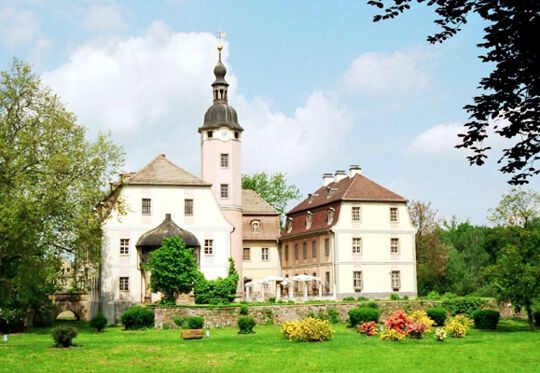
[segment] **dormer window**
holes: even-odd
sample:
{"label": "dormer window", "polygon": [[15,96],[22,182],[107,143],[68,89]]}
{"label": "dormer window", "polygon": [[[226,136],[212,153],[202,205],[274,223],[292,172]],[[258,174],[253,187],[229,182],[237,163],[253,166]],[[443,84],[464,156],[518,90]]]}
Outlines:
{"label": "dormer window", "polygon": [[240,135],[239,132],[235,131],[234,133],[235,139],[239,139]]}
{"label": "dormer window", "polygon": [[256,232],[255,233],[259,232],[260,228],[260,221],[258,220],[253,220],[251,223],[251,228],[252,232]]}
{"label": "dormer window", "polygon": [[290,233],[292,230],[292,226],[293,220],[292,218],[288,218],[287,221],[287,233]]}
{"label": "dormer window", "polygon": [[312,225],[312,223],[313,213],[310,211],[307,212],[306,221],[306,229],[310,229]]}
{"label": "dormer window", "polygon": [[213,138],[213,131],[207,131],[207,137],[209,138]]}
{"label": "dormer window", "polygon": [[335,209],[333,208],[329,208],[328,211],[327,220],[327,224],[331,224],[332,223],[334,219]]}

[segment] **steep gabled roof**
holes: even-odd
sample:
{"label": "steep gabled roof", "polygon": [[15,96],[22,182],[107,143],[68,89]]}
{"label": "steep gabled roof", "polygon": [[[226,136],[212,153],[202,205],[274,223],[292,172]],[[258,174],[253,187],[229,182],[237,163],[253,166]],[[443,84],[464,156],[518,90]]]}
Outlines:
{"label": "steep gabled roof", "polygon": [[267,202],[254,190],[242,189],[242,207],[244,215],[279,215],[278,211],[276,210]]}
{"label": "steep gabled roof", "polygon": [[333,182],[326,186],[322,186],[309,197],[304,200],[286,214],[290,214],[324,205],[338,201],[351,201],[374,202],[408,202],[405,198],[376,183],[363,175],[358,174],[351,177],[346,177],[338,182]]}
{"label": "steep gabled roof", "polygon": [[123,182],[125,184],[130,185],[191,185],[210,186],[211,184],[207,183],[176,165],[167,159],[164,154],[160,154],[140,170],[136,173],[128,174]]}

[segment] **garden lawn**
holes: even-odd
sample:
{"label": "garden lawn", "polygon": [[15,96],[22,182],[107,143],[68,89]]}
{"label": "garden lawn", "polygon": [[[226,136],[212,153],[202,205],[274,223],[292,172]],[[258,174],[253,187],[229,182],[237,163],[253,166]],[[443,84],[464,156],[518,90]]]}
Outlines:
{"label": "garden lawn", "polygon": [[471,329],[470,334],[461,339],[448,338],[445,342],[436,342],[431,334],[420,340],[407,340],[400,342],[381,341],[376,337],[367,337],[341,325],[332,326],[337,332],[330,342],[314,343],[290,342],[282,337],[279,328],[275,326],[256,326],[254,335],[238,335],[235,328],[212,329],[210,339],[182,341],[177,330],[167,330],[123,331],[120,327],[108,328],[102,333],[91,331],[86,324],[66,322],[79,327],[80,334],[75,340],[79,347],[64,349],[53,348],[48,328],[11,336],[8,343],[0,343],[0,372],[152,372],[383,372],[540,372],[540,332],[530,332],[525,323],[508,320],[503,320],[498,331],[482,331]]}

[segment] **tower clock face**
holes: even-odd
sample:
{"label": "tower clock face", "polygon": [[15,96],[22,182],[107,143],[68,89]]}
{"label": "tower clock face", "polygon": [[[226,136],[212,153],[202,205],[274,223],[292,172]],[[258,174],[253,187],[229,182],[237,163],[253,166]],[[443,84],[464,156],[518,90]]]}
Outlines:
{"label": "tower clock face", "polygon": [[227,136],[227,132],[226,130],[222,130],[220,133],[220,137],[222,138],[226,138]]}

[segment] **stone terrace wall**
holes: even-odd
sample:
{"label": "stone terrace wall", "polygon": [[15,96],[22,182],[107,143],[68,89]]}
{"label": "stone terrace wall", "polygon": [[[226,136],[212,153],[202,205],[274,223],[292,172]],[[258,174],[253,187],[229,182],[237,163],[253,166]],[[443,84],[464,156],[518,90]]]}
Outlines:
{"label": "stone terrace wall", "polygon": [[[301,319],[307,317],[310,312],[317,314],[321,311],[324,312],[331,308],[335,308],[338,312],[342,322],[348,321],[348,311],[353,308],[357,307],[359,303],[326,303],[324,304],[280,304],[264,306],[248,306],[249,313],[248,316],[254,317],[258,324],[265,324],[269,319],[269,315],[271,310],[271,318],[274,323],[278,325],[288,321]],[[202,307],[179,306],[175,307],[155,307],[155,327],[162,328],[164,324],[172,328],[177,327],[173,320],[178,317],[200,316],[204,317],[206,327],[236,326],[240,308],[239,306],[224,307]],[[403,309],[408,312],[430,308],[439,303],[438,301],[420,301],[413,300],[409,301],[378,301],[381,313],[381,319],[383,319],[396,310]]]}

